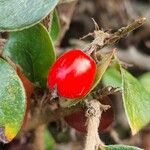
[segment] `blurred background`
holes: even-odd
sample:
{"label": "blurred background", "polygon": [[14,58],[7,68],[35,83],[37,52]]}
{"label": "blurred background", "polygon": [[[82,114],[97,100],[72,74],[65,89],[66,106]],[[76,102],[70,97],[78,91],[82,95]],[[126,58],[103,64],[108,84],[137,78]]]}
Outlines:
{"label": "blurred background", "polygon": [[[122,27],[128,24],[141,16],[147,18],[147,22],[143,26],[131,33],[126,37],[122,39],[115,45],[106,49],[111,49],[116,46],[119,50],[118,55],[121,60],[128,63],[130,72],[145,84],[146,88],[150,91],[150,0],[78,0],[80,1],[74,0],[71,2],[62,4],[57,7],[61,25],[61,31],[60,38],[56,45],[59,53],[70,48],[83,48],[90,43],[92,39],[88,38],[85,40],[80,40],[80,38],[89,33],[94,31],[94,24],[91,18],[95,18],[94,19],[102,30],[110,32],[113,32]],[[124,111],[122,104],[121,95],[120,93],[115,93],[111,98],[113,102],[113,106],[115,113],[115,120],[113,124],[108,128],[106,132],[100,134],[102,140],[107,144],[124,143],[124,144],[133,145],[140,147],[146,150],[150,150],[150,126],[145,127],[142,131],[134,136],[131,136],[130,130]],[[49,130],[51,133],[51,135],[45,134],[45,142],[47,146],[46,150],[78,150],[82,149],[84,139],[84,135],[75,131],[76,130],[69,128],[63,121],[53,122],[54,123],[49,124]],[[0,150],[20,150],[25,149],[25,144],[23,149],[19,147],[19,143],[16,138],[11,144],[5,145],[1,144]],[[6,32],[2,35],[5,36]]]}

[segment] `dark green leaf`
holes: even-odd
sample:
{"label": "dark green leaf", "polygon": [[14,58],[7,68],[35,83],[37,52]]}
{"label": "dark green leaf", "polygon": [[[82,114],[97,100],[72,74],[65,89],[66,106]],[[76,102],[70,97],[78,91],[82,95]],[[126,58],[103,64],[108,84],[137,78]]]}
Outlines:
{"label": "dark green leaf", "polygon": [[122,74],[123,90],[123,94],[122,92],[123,98],[125,111],[133,134],[137,133],[138,131],[144,127],[149,123],[150,123],[150,95],[144,88],[140,83],[140,82],[124,69],[121,69]]}
{"label": "dark green leaf", "polygon": [[26,100],[25,91],[21,81],[20,80],[14,69],[7,63],[4,60],[0,59],[0,141],[4,142],[5,143],[10,142],[16,135],[19,131],[22,125],[25,113],[26,107]]}
{"label": "dark green leaf", "polygon": [[18,30],[29,27],[30,26],[40,21],[41,20],[51,12],[55,7],[59,1],[60,0],[0,0],[0,31],[5,31]]}
{"label": "dark green leaf", "polygon": [[50,29],[50,33],[51,37],[54,42],[57,41],[58,38],[60,33],[60,23],[58,13],[56,9],[55,9],[53,13],[52,25],[51,25]]}
{"label": "dark green leaf", "polygon": [[104,147],[104,150],[143,150],[141,149],[136,147],[125,145],[108,145],[108,147],[107,145],[105,149]]}
{"label": "dark green leaf", "polygon": [[122,78],[120,72],[116,69],[111,67],[111,68],[108,69],[105,73],[102,79],[102,81],[104,85],[105,86],[120,87],[122,87]]}
{"label": "dark green leaf", "polygon": [[146,72],[148,73],[145,73],[139,77],[139,80],[140,82],[146,90],[150,93],[150,72]]}
{"label": "dark green leaf", "polygon": [[4,48],[4,56],[7,57],[9,56],[15,63],[20,65],[28,78],[35,83],[39,85],[39,84],[43,87],[45,87],[47,78],[48,70],[55,60],[55,56],[53,44],[51,39],[48,33],[44,27],[40,24],[37,25],[31,28],[16,32],[11,33],[9,38]]}

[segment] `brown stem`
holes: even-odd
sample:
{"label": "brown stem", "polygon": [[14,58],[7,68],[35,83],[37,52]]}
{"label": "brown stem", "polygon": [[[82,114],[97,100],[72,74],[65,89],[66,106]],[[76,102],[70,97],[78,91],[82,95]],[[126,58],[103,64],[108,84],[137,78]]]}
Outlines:
{"label": "brown stem", "polygon": [[69,115],[74,112],[81,111],[83,108],[83,106],[79,104],[76,104],[78,105],[72,107],[66,108],[59,108],[55,110],[51,110],[51,108],[49,107],[45,108],[47,109],[41,110],[41,108],[38,109],[37,107],[36,111],[39,111],[33,114],[33,115],[28,122],[28,127],[27,125],[24,129],[25,131],[33,129],[38,126],[45,124],[48,124],[50,122],[56,121],[60,119],[65,117],[65,116]]}
{"label": "brown stem", "polygon": [[26,149],[33,150],[44,150],[44,145],[45,147],[44,142],[44,135],[45,131],[44,133],[45,127],[43,124],[42,126],[40,126],[33,130],[31,137],[32,136],[33,136],[31,141],[27,143],[26,147],[28,148]]}
{"label": "brown stem", "polygon": [[104,146],[103,142],[100,139],[98,132],[99,125],[100,123],[101,115],[103,111],[103,109],[101,109],[101,105],[99,101],[95,100],[90,100],[92,101],[87,102],[87,106],[88,108],[86,112],[87,120],[87,134],[86,139],[85,146],[84,150],[96,150],[100,147]]}
{"label": "brown stem", "polygon": [[113,34],[107,39],[106,39],[104,44],[103,47],[114,44],[116,42],[125,36],[129,33],[138,28],[144,24],[146,20],[146,18],[140,18],[136,20],[125,27],[120,28],[118,31]]}
{"label": "brown stem", "polygon": [[118,88],[115,88],[111,86],[106,86],[108,87],[105,87],[101,89],[96,90],[92,92],[91,93],[92,96],[96,99],[102,98],[106,96],[111,95],[115,93],[120,91],[122,89]]}
{"label": "brown stem", "polygon": [[120,28],[118,31],[112,34],[110,34],[106,32],[99,30],[95,30],[93,33],[89,34],[94,37],[94,39],[92,43],[87,46],[84,50],[85,51],[90,54],[94,51],[97,51],[103,48],[104,47],[111,45],[115,43],[119,40],[125,36],[129,33],[138,28],[144,24],[146,20],[146,18],[140,18],[136,20],[125,27]]}

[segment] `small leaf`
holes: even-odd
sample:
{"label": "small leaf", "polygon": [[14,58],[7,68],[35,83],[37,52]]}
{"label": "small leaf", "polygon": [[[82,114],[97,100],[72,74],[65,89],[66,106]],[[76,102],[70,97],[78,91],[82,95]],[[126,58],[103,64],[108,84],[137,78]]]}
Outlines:
{"label": "small leaf", "polygon": [[60,30],[60,22],[57,10],[55,9],[53,13],[52,26],[51,24],[50,30],[50,34],[53,41],[56,42],[59,36],[61,28]]}
{"label": "small leaf", "polygon": [[100,63],[99,65],[98,63],[96,76],[92,89],[90,90],[93,90],[101,80],[102,78],[102,77],[107,69],[114,55],[115,51],[115,48],[111,53],[105,54],[105,55],[102,59]]}
{"label": "small leaf", "polygon": [[17,0],[0,0],[0,31],[6,31],[19,30],[33,25],[37,23],[50,13],[55,7],[59,1],[60,0],[21,0],[23,1]]}
{"label": "small leaf", "polygon": [[104,150],[143,150],[141,149],[136,147],[125,145],[109,145],[105,147]]}
{"label": "small leaf", "polygon": [[25,91],[23,85],[15,71],[11,66],[2,59],[0,59],[0,141],[4,142],[5,143],[9,142],[16,136],[20,129],[22,125],[25,114],[26,106],[26,100]]}
{"label": "small leaf", "polygon": [[44,140],[45,142],[45,149],[43,150],[53,150],[54,148],[55,142],[52,136],[48,130],[49,129],[45,130]]}
{"label": "small leaf", "polygon": [[146,72],[148,73],[145,73],[139,77],[139,80],[141,84],[142,84],[146,91],[147,90],[150,94],[150,72]]}
{"label": "small leaf", "polygon": [[10,57],[16,64],[19,64],[22,68],[26,76],[33,82],[44,87],[46,86],[46,82],[47,78],[48,70],[55,60],[55,56],[54,47],[51,39],[48,33],[44,27],[43,25],[39,24],[31,28],[16,32],[11,33],[8,40],[5,45],[4,50],[4,54],[2,54],[6,57]]}
{"label": "small leaf", "polygon": [[138,131],[144,127],[149,123],[150,123],[150,95],[144,88],[136,78],[134,77],[124,69],[122,67],[121,71],[122,75],[123,89],[123,94],[122,92],[124,105],[125,110],[128,120],[130,126],[133,134],[137,133]]}
{"label": "small leaf", "polygon": [[120,72],[116,69],[112,67],[108,69],[105,73],[102,79],[102,81],[104,85],[105,86],[120,87],[122,87],[122,78]]}

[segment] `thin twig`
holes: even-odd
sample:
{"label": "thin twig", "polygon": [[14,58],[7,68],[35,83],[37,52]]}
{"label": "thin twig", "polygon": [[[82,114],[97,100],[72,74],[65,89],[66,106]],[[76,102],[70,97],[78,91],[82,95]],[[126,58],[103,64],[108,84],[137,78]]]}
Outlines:
{"label": "thin twig", "polygon": [[106,86],[108,87],[105,87],[101,89],[96,90],[92,92],[91,93],[92,96],[96,99],[102,98],[106,96],[114,94],[121,91],[121,89],[117,87],[116,88],[111,86]]}
{"label": "thin twig", "polygon": [[138,28],[144,24],[146,20],[146,18],[140,18],[136,20],[130,24],[125,27],[123,27],[113,34],[107,39],[106,39],[104,44],[103,47],[114,44],[116,42],[127,35],[129,33]]}
{"label": "thin twig", "polygon": [[96,30],[92,33],[91,33],[86,36],[84,36],[84,38],[88,36],[93,36],[94,38],[93,42],[88,45],[84,50],[86,52],[89,54],[90,54],[95,50],[97,51],[102,49],[104,47],[111,45],[115,43],[119,40],[124,37],[129,33],[138,28],[144,24],[146,20],[146,18],[140,18],[136,20],[125,27],[120,28],[117,32],[111,34],[103,31],[101,30]]}

